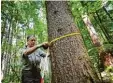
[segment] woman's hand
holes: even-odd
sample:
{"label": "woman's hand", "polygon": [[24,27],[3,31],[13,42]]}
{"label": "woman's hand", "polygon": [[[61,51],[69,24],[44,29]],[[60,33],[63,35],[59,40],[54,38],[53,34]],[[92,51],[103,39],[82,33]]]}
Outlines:
{"label": "woman's hand", "polygon": [[42,45],[43,48],[46,49],[49,47],[49,43],[48,42],[44,42]]}

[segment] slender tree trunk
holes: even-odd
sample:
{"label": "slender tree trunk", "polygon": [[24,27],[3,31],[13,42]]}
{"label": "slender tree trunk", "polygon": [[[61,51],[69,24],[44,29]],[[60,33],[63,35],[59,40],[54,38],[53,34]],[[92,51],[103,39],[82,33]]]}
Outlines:
{"label": "slender tree trunk", "polygon": [[[9,61],[10,57],[8,51],[9,53],[9,44],[11,31],[11,28],[12,24],[11,26],[12,20],[12,18],[10,22],[8,21],[7,25],[9,23],[10,26],[8,27],[7,28],[5,32],[6,32],[6,46],[7,44],[6,48],[5,53],[6,51],[4,59],[7,61],[5,67],[4,72],[4,76],[7,76],[5,75],[9,73],[9,67],[8,69]],[[7,30],[8,28],[8,32]]]}
{"label": "slender tree trunk", "polygon": [[[97,33],[96,30],[95,30],[93,25],[90,20],[88,15],[87,14],[83,14],[85,15],[82,15],[82,18],[84,22],[87,27],[89,33],[92,41],[94,45],[94,46],[98,47],[102,45],[101,44]],[[81,3],[82,7],[86,6],[85,5],[85,4],[82,0]],[[89,12],[84,12],[87,13]]]}
{"label": "slender tree trunk", "polygon": [[113,20],[113,19],[110,14],[103,5],[103,8],[106,13],[110,19],[112,22]]}
{"label": "slender tree trunk", "polygon": [[92,15],[94,16],[93,17],[96,22],[96,23],[99,27],[100,28],[98,32],[101,32],[99,33],[104,41],[106,41],[107,40],[103,34],[102,35],[103,32],[101,28],[101,26],[99,22],[96,17],[96,13]]}
{"label": "slender tree trunk", "polygon": [[101,28],[103,32],[104,33],[106,38],[108,41],[108,43],[110,38],[106,28],[102,23],[102,21],[97,11],[96,14],[98,18],[99,22],[101,26]]}
{"label": "slender tree trunk", "polygon": [[[81,35],[74,35],[76,36],[72,36],[61,39],[55,42],[54,42],[52,47],[50,47],[50,51],[52,67],[52,82],[50,83],[101,83],[95,71],[94,72],[94,67],[92,65],[88,55],[85,48],[83,44],[83,41]],[[69,9],[68,5],[66,1],[47,1],[46,3],[47,15],[48,31],[49,41],[50,41],[58,37],[63,36],[66,34],[71,34],[69,33],[77,32],[78,33],[79,31],[75,25],[73,19],[72,15]]]}
{"label": "slender tree trunk", "polygon": [[97,34],[97,33],[94,28],[88,16],[89,15],[82,15],[83,20],[85,24],[86,25],[91,38],[94,45],[94,46],[99,47],[101,46],[98,35]]}

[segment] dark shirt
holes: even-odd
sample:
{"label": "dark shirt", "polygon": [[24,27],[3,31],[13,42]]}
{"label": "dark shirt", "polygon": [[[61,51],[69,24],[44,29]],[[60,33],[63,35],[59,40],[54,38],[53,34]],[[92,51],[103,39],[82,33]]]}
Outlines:
{"label": "dark shirt", "polygon": [[[27,47],[26,47],[22,49],[22,60],[23,66],[23,70],[31,70],[33,65],[34,65],[38,68],[39,68],[41,60],[41,58],[46,56],[46,53],[39,48],[32,53],[28,55],[24,55],[24,52],[29,48]],[[30,60],[31,59],[33,60]],[[32,62],[32,63],[31,64],[31,62]]]}

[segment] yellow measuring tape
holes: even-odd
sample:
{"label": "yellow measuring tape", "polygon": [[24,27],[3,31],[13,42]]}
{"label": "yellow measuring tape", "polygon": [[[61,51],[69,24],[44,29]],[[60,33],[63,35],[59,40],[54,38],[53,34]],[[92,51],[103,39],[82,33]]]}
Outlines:
{"label": "yellow measuring tape", "polygon": [[56,38],[49,42],[49,44],[50,46],[53,42],[57,42],[56,41],[66,37],[77,35],[80,35],[80,33],[74,33],[76,32],[68,34],[67,34],[63,36]]}

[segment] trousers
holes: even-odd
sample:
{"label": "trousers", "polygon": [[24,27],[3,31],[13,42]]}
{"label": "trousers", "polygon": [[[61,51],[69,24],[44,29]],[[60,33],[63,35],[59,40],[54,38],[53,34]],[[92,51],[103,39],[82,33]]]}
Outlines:
{"label": "trousers", "polygon": [[34,69],[30,70],[22,70],[22,83],[40,83],[41,81],[41,77],[40,70]]}

